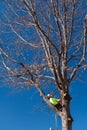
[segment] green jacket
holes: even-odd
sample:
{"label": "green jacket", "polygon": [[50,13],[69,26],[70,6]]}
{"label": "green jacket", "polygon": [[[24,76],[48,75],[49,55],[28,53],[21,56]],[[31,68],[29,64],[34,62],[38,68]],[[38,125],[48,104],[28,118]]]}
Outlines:
{"label": "green jacket", "polygon": [[50,98],[49,100],[52,105],[57,105],[58,103],[58,99],[54,98]]}

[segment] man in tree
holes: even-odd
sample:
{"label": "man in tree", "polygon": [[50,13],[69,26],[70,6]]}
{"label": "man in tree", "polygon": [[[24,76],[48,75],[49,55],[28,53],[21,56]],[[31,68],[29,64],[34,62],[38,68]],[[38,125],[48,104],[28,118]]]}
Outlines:
{"label": "man in tree", "polygon": [[[82,3],[77,0],[47,0],[43,1],[39,0],[19,0],[13,1],[5,0],[4,3],[7,8],[8,12],[3,12],[3,17],[0,22],[1,27],[0,44],[0,72],[2,76],[7,78],[13,82],[13,84],[17,85],[21,87],[21,85],[26,86],[29,88],[34,87],[38,90],[43,99],[60,117],[62,126],[62,130],[72,130],[72,122],[73,122],[71,114],[70,106],[71,98],[70,91],[71,83],[78,78],[82,80],[81,75],[84,69],[87,70],[87,15],[85,18],[86,7],[82,13],[82,17],[80,13],[83,9],[83,5],[87,2]],[[45,93],[47,93],[53,89],[57,92],[55,93],[60,96],[62,104],[62,112],[58,110],[55,106],[59,104],[60,101],[56,99],[51,97],[49,101]],[[83,15],[85,17],[84,28],[81,21]],[[77,25],[82,24],[82,27]],[[50,86],[48,89],[48,82]],[[55,87],[52,87],[52,83],[53,85]],[[56,102],[56,104],[53,103]],[[78,31],[78,36],[77,34]],[[86,70],[84,73],[85,74]]]}
{"label": "man in tree", "polygon": [[48,94],[47,97],[52,105],[53,105],[60,111],[62,111],[62,108],[61,99],[52,97],[52,95],[50,94]]}

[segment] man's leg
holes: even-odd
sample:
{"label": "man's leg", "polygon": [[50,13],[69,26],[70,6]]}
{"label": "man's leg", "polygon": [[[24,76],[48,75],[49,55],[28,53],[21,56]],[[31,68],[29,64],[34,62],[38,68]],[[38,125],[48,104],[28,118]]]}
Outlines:
{"label": "man's leg", "polygon": [[59,102],[58,104],[54,106],[60,111],[62,111],[62,106]]}

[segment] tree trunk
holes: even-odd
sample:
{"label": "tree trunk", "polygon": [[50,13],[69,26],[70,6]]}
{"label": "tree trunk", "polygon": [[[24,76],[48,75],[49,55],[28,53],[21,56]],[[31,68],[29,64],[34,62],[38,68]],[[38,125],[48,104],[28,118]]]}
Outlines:
{"label": "tree trunk", "polygon": [[68,96],[70,95],[66,96],[66,98],[63,98],[62,101],[63,106],[61,119],[62,121],[62,130],[72,130],[72,122],[73,120],[70,113],[70,102],[71,98]]}

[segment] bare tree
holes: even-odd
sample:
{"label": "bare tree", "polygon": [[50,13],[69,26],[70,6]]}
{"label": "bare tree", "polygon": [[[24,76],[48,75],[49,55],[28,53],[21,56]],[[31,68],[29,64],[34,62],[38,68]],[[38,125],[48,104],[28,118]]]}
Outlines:
{"label": "bare tree", "polygon": [[[2,3],[6,6],[6,11],[3,11],[2,14],[3,15],[0,19],[1,23],[0,22],[1,30],[0,41],[1,39],[0,48],[0,59],[1,61],[0,66],[2,78],[6,78],[11,81],[16,85],[25,86],[29,88],[34,87],[39,91],[40,95],[47,104],[60,116],[62,123],[62,130],[72,130],[72,124],[73,120],[70,111],[70,105],[71,97],[69,91],[71,83],[76,77],[80,79],[82,71],[86,71],[87,67],[87,57],[86,59],[87,53],[87,16],[85,17],[85,21],[83,21],[85,13],[84,10],[81,10],[82,5],[82,1],[74,0],[15,0],[9,1],[11,0],[6,0]],[[49,103],[47,97],[47,93],[52,93],[52,88],[54,96],[59,96],[62,101],[62,112],[57,109],[56,107]]]}

